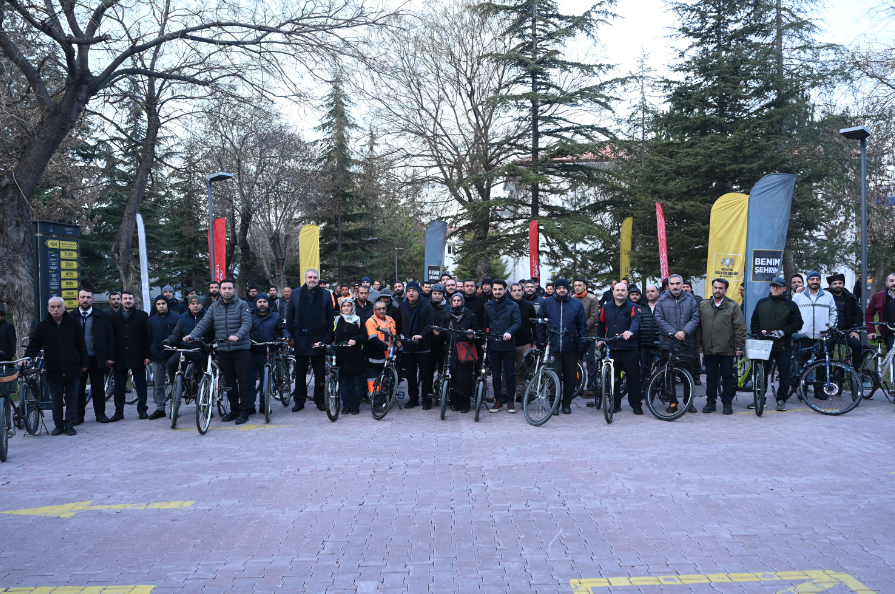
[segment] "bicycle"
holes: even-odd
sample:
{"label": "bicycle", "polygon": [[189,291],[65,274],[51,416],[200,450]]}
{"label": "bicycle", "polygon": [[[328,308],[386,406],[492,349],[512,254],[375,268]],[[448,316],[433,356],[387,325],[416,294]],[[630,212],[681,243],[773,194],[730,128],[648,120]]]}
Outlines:
{"label": "bicycle", "polygon": [[381,420],[386,416],[396,401],[398,382],[397,362],[398,356],[398,349],[395,343],[403,338],[395,335],[385,328],[380,328],[381,332],[389,338],[389,348],[386,354],[384,366],[374,381],[372,386],[371,405],[373,419]]}
{"label": "bicycle", "polygon": [[486,405],[488,388],[487,387],[487,381],[488,377],[491,373],[488,357],[488,344],[490,337],[488,330],[474,332],[474,338],[482,339],[482,355],[480,359],[476,374],[474,391],[475,399],[475,411],[474,418],[475,422],[479,422],[481,408]]}
{"label": "bicycle", "polygon": [[[895,399],[895,366],[893,362],[895,358],[895,348],[889,350],[887,354],[883,353],[884,340],[879,340],[875,349],[871,347],[866,347],[862,358],[861,371],[862,378],[865,384],[870,384],[868,393],[864,395],[864,399],[870,399],[879,389],[890,403]],[[884,326],[891,332],[895,334],[895,324],[880,321],[879,325]]]}
{"label": "bicycle", "polygon": [[[263,374],[261,378],[261,392],[264,403],[265,422],[270,424],[271,404],[272,400],[276,398],[282,401],[281,392],[276,381],[276,354],[274,360],[274,365],[271,364],[271,346],[280,349],[285,341],[284,339],[268,342],[257,342],[253,340],[250,341],[252,345],[265,347],[266,357]],[[254,392],[255,388],[253,384],[250,388],[252,392],[252,398],[254,401]]]}
{"label": "bicycle", "polygon": [[452,376],[451,371],[454,361],[455,340],[454,336],[460,334],[467,334],[467,330],[458,330],[447,328],[433,326],[433,330],[441,332],[449,333],[450,337],[447,348],[442,369],[435,381],[434,395],[439,399],[440,415],[441,420],[445,419],[448,402],[450,397]]}
{"label": "bicycle", "polygon": [[[695,393],[695,385],[692,375],[688,369],[693,363],[695,356],[696,349],[678,340],[674,340],[667,356],[658,363],[658,368],[649,379],[646,394],[646,403],[651,412],[658,420],[673,421],[686,414],[692,404]],[[673,337],[673,333],[668,336]]]}
{"label": "bicycle", "polygon": [[222,374],[217,363],[215,353],[219,344],[226,343],[228,339],[220,339],[216,343],[206,344],[202,343],[208,350],[207,367],[199,384],[196,408],[196,418],[197,428],[200,434],[204,435],[208,430],[213,413],[213,409],[216,404],[220,417],[226,416],[229,412],[229,403],[224,393],[229,389],[224,386]]}
{"label": "bicycle", "polygon": [[[22,361],[30,361],[27,359],[0,362],[4,374],[7,367],[12,367],[16,370],[9,375],[0,375],[0,387],[6,388],[0,391],[0,462],[6,462],[8,455],[8,441],[10,437],[14,436],[16,427],[21,428],[25,425],[25,417],[20,416],[19,409],[12,405],[10,387],[18,380],[20,373],[16,366]],[[20,402],[24,402],[23,394],[20,394]],[[30,434],[34,435],[33,431],[28,430]]]}
{"label": "bicycle", "polygon": [[165,345],[162,350],[179,353],[178,369],[175,375],[174,384],[171,394],[171,409],[170,413],[171,423],[171,428],[175,430],[179,413],[179,409],[183,399],[188,405],[197,393],[196,389],[197,381],[197,368],[194,361],[186,355],[190,353],[197,353],[201,352],[201,347],[190,349],[181,349]]}
{"label": "bicycle", "polygon": [[[523,395],[523,413],[527,421],[534,426],[541,426],[557,413],[560,402],[560,379],[553,369],[548,366],[550,359],[550,349],[549,338],[551,334],[558,335],[568,333],[553,327],[546,327],[547,343],[543,351],[536,346],[531,349],[526,353],[525,358],[529,361],[526,386]],[[548,320],[544,318],[534,318],[529,321],[547,326]]]}
{"label": "bicycle", "polygon": [[[863,382],[855,367],[832,359],[830,345],[841,339],[842,331],[832,328],[821,332],[819,342],[813,346],[814,353],[823,353],[823,359],[806,365],[799,377],[798,384],[799,394],[805,404],[810,408],[822,414],[839,415],[849,412],[859,405],[863,397]],[[814,398],[808,398],[807,383],[813,383],[815,387]],[[817,382],[817,374],[821,374],[824,378]]]}
{"label": "bicycle", "polygon": [[753,391],[753,406],[756,416],[761,417],[763,413],[766,400],[766,392],[767,388],[765,370],[765,364],[770,358],[773,342],[767,342],[784,337],[782,331],[776,330],[764,335],[759,335],[754,339],[747,339],[745,345],[745,355],[752,363],[751,367]]}
{"label": "bicycle", "polygon": [[30,435],[37,435],[44,416],[39,399],[45,388],[44,384],[45,378],[43,372],[43,357],[42,353],[31,361],[30,365],[20,369],[19,374],[20,380],[18,421],[16,426],[20,429],[24,428]]}
{"label": "bicycle", "polygon": [[[604,343],[603,347],[597,349],[601,352],[599,359],[601,360],[600,369],[600,380],[601,384],[600,397],[604,415],[607,424],[611,424],[613,420],[614,409],[615,405],[614,394],[615,381],[614,366],[614,361],[611,357],[611,351],[609,347],[609,342],[620,338],[624,338],[622,334],[611,337],[601,338],[600,337],[588,338],[587,341],[598,341]],[[600,407],[596,401],[596,392],[594,406],[599,409]]]}
{"label": "bicycle", "polygon": [[347,342],[341,342],[331,345],[325,345],[326,350],[325,354],[326,374],[324,398],[327,416],[331,422],[335,422],[338,418],[341,410],[341,401],[339,377],[339,368],[336,362],[336,353],[335,349],[339,347],[350,347],[351,345]]}
{"label": "bicycle", "polygon": [[276,397],[284,407],[288,406],[291,399],[292,389],[292,383],[294,379],[296,363],[294,355],[288,345],[288,341],[283,340],[276,354],[274,368],[274,382]]}

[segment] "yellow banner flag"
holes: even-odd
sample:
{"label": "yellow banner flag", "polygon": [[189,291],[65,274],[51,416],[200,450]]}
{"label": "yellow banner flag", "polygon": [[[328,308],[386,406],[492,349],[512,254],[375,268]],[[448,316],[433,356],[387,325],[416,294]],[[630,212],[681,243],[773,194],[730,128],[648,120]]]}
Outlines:
{"label": "yellow banner flag", "polygon": [[620,238],[621,242],[620,251],[620,278],[626,278],[631,279],[631,274],[630,255],[632,243],[632,235],[633,217],[627,217],[622,224]]}
{"label": "yellow banner flag", "polygon": [[312,268],[320,271],[319,227],[314,225],[306,225],[302,227],[299,236],[299,250],[301,277],[301,283],[303,286],[307,270]]}
{"label": "yellow banner flag", "polygon": [[743,282],[747,231],[749,195],[740,193],[730,193],[722,196],[714,204],[711,211],[707,266],[707,276],[705,298],[711,297],[711,285],[714,278],[723,278],[729,282],[727,296],[742,306],[742,299],[739,289]]}

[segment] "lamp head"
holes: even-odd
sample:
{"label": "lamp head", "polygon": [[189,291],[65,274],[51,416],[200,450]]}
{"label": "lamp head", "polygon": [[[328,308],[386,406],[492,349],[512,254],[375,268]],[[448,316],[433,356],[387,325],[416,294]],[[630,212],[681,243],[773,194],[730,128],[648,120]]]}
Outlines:
{"label": "lamp head", "polygon": [[220,172],[206,176],[206,180],[211,183],[219,181],[223,181],[234,177],[232,173]]}
{"label": "lamp head", "polygon": [[864,126],[855,127],[842,129],[838,132],[844,137],[851,140],[864,140],[870,136],[872,136],[870,130]]}

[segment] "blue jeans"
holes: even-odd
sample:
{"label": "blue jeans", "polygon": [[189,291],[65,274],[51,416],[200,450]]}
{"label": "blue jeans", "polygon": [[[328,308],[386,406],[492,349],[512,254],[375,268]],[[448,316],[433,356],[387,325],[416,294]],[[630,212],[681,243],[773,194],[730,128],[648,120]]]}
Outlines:
{"label": "blue jeans", "polygon": [[362,374],[349,374],[340,372],[339,377],[340,386],[339,386],[342,403],[343,411],[348,412],[359,412],[360,405],[362,397],[366,392],[366,377]]}
{"label": "blue jeans", "polygon": [[[515,349],[511,351],[490,351],[490,356],[493,374],[492,379],[494,394],[498,402],[505,404],[510,399],[514,399],[516,392],[515,361]],[[502,379],[505,373],[507,382],[506,394],[503,393]]]}

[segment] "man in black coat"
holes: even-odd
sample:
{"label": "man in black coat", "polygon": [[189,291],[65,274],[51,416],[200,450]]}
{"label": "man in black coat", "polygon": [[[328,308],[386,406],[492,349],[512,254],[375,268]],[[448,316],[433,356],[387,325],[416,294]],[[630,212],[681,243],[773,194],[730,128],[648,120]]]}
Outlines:
{"label": "man in black coat", "polygon": [[404,408],[412,408],[419,405],[420,391],[417,375],[419,371],[424,410],[431,410],[432,402],[433,376],[431,364],[431,338],[434,313],[430,302],[420,297],[420,286],[415,280],[406,284],[405,293],[406,297],[399,307],[401,314],[401,326],[397,328],[400,335],[419,342],[413,344],[404,342],[401,362],[408,385],[409,400]]}
{"label": "man in black coat", "polygon": [[[514,395],[516,391],[515,354],[515,336],[522,324],[520,310],[517,304],[506,293],[507,285],[503,279],[492,280],[490,294],[493,298],[485,304],[483,326],[488,333],[490,359],[493,371],[492,382],[495,398],[495,403],[489,412],[494,413],[501,411],[506,403],[508,413],[515,413]],[[506,384],[502,383],[505,374]]]}
{"label": "man in black coat", "polygon": [[0,360],[8,361],[16,358],[16,334],[13,325],[6,320],[6,310],[0,310]]}
{"label": "man in black coat", "polygon": [[[515,336],[515,356],[516,388],[515,401],[520,403],[524,390],[524,386],[521,368],[524,354],[531,348],[533,342],[532,335],[532,325],[530,320],[537,317],[534,302],[525,298],[523,286],[519,283],[513,283],[510,288],[510,298],[519,307],[521,319],[521,325]],[[506,381],[502,385],[507,386]]]}
{"label": "man in black coat", "polygon": [[463,287],[465,302],[465,307],[476,314],[478,325],[482,328],[482,324],[484,315],[484,307],[486,300],[476,294],[476,282],[472,279],[465,279],[463,282]]}
{"label": "man in black coat", "polygon": [[[64,433],[71,436],[76,435],[74,424],[77,419],[77,398],[81,375],[88,367],[88,355],[81,328],[75,318],[65,311],[65,301],[60,297],[51,297],[48,301],[49,316],[38,324],[31,336],[24,356],[29,359],[34,358],[43,349],[46,376],[53,402],[53,419],[55,427],[51,433],[55,436]],[[63,418],[63,406],[65,414]]]}
{"label": "man in black coat", "polygon": [[92,291],[82,288],[78,293],[79,307],[77,311],[78,319],[87,349],[89,361],[87,371],[81,375],[78,396],[76,425],[83,423],[85,418],[87,401],[86,394],[86,386],[89,378],[94,411],[97,422],[108,423],[109,419],[105,413],[105,377],[114,364],[114,336],[110,313],[93,307],[94,296]]}
{"label": "man in black coat", "polygon": [[318,409],[324,412],[325,350],[321,348],[314,348],[314,344],[324,342],[333,323],[334,309],[332,296],[329,291],[319,286],[319,271],[309,268],[306,272],[305,283],[302,287],[292,292],[286,310],[286,327],[292,337],[290,341],[294,348],[296,367],[299,377],[293,394],[295,402],[292,411],[297,412],[303,409],[307,398],[307,385],[303,378],[310,361],[314,376],[314,401]]}
{"label": "man in black coat", "polygon": [[122,291],[122,310],[112,315],[112,324],[114,335],[115,351],[114,355],[115,413],[109,420],[115,422],[122,420],[124,416],[125,394],[128,371],[132,373],[133,383],[138,395],[138,413],[140,419],[148,419],[147,408],[147,393],[146,368],[150,363],[150,338],[148,326],[148,313],[136,309],[134,293],[127,291]]}
{"label": "man in black coat", "polygon": [[164,350],[165,340],[172,334],[182,315],[168,310],[168,298],[163,294],[156,297],[154,303],[156,315],[150,317],[148,324],[150,347],[150,357],[154,381],[154,399],[157,409],[149,416],[149,420],[155,420],[165,417],[166,392],[165,385],[166,361],[172,356],[172,352]]}

